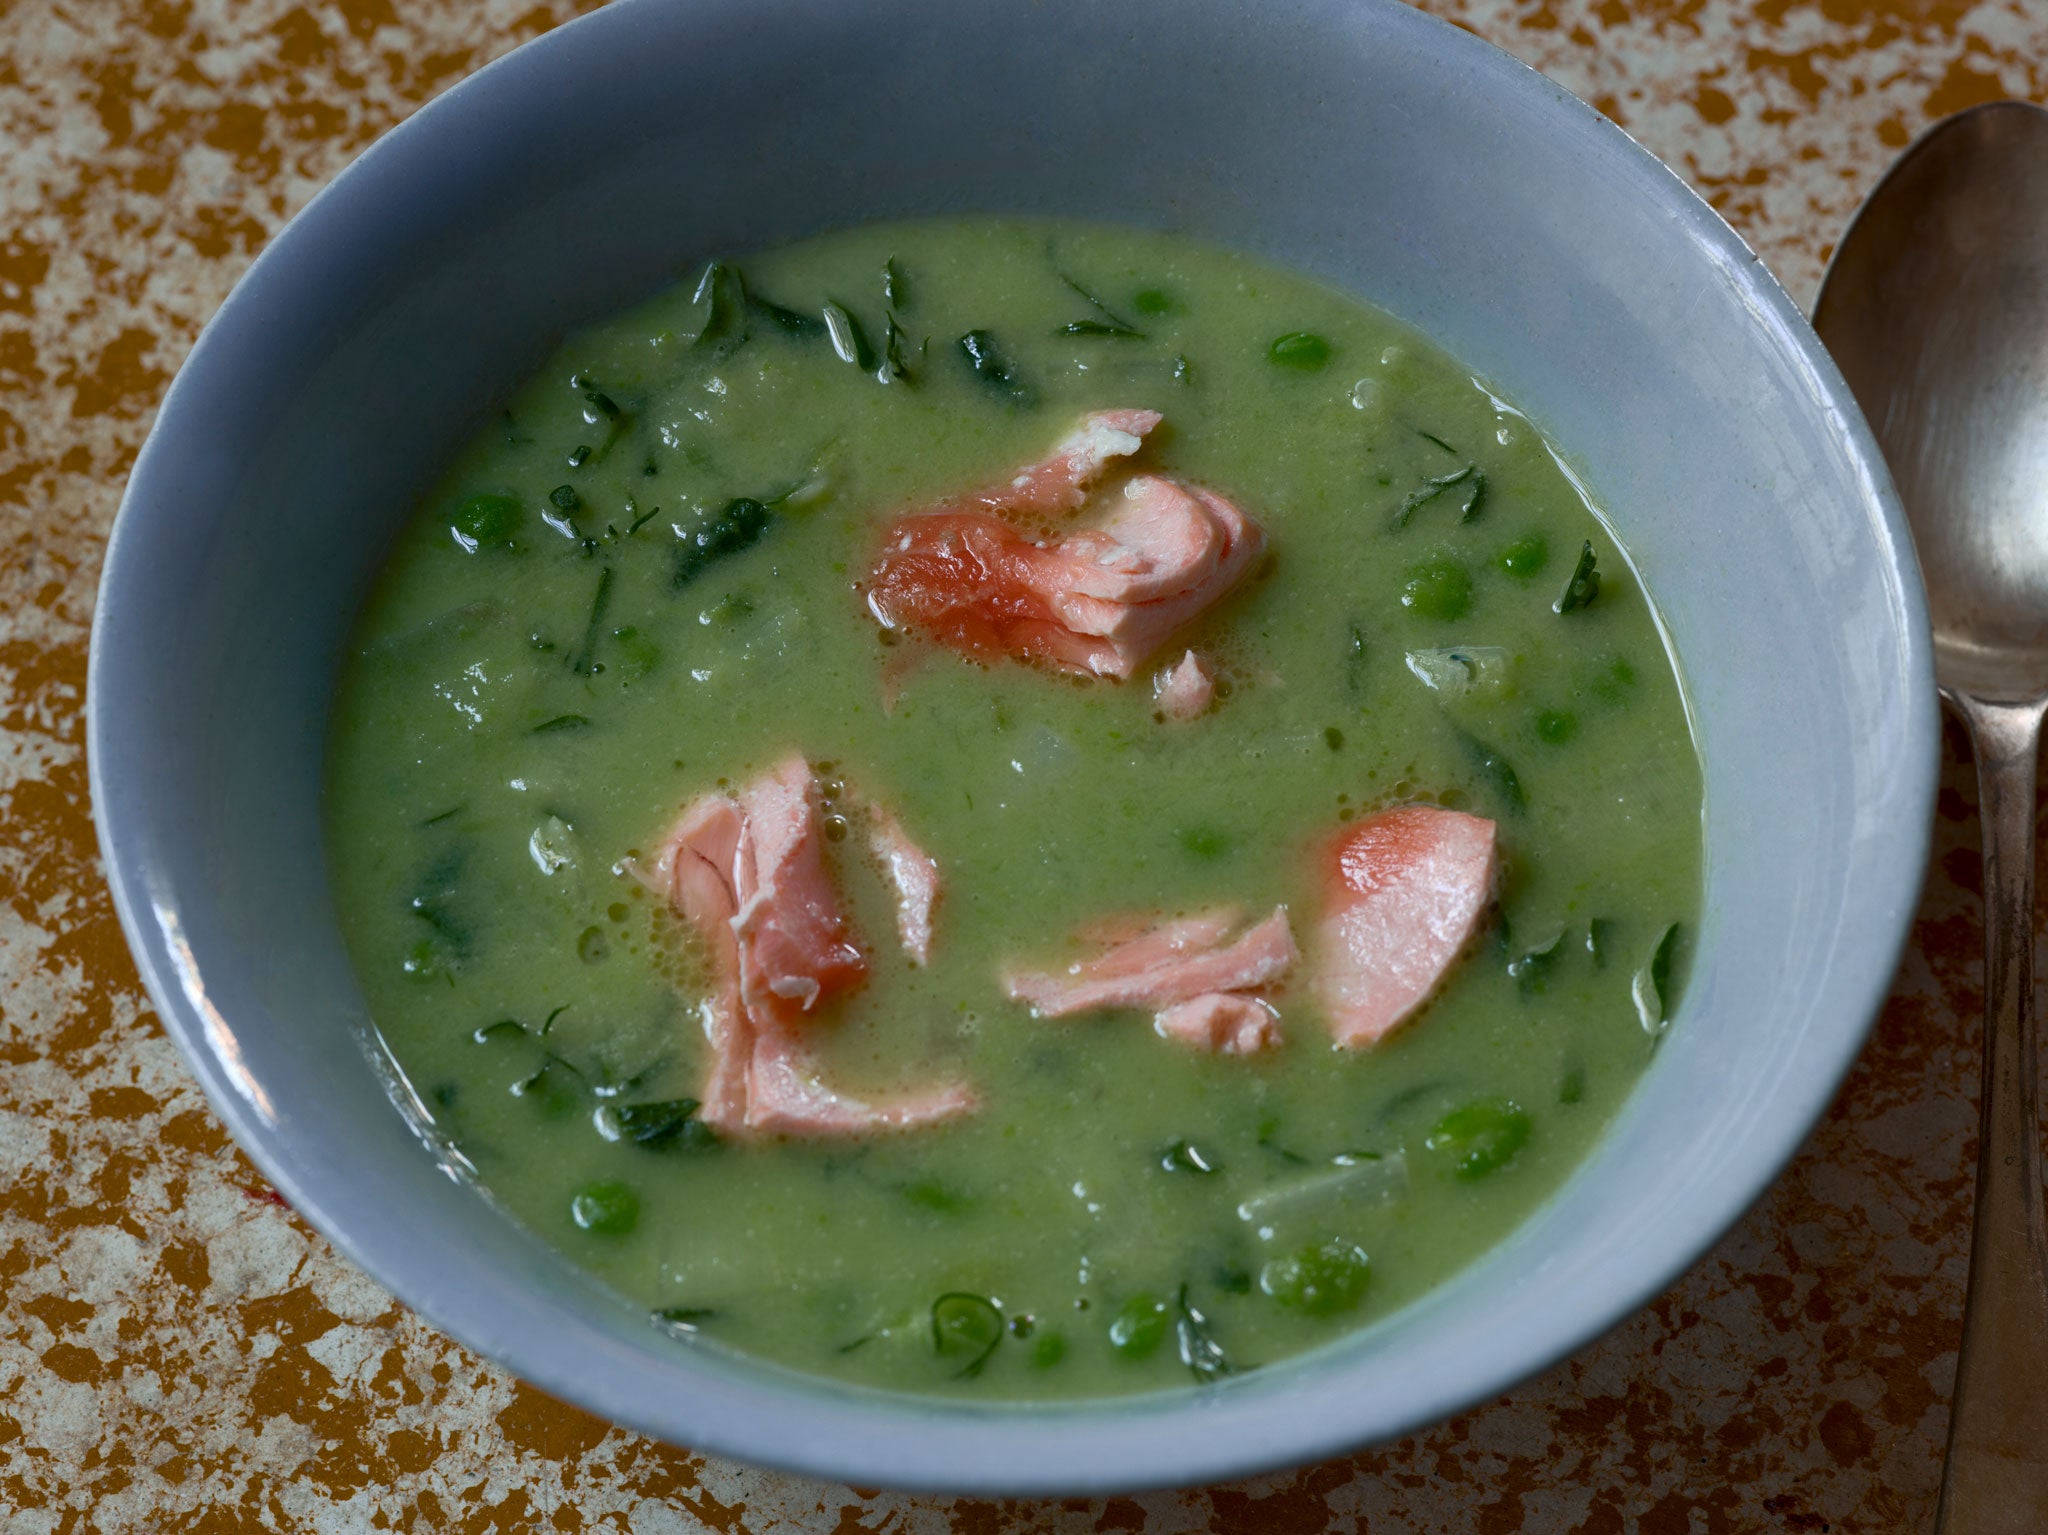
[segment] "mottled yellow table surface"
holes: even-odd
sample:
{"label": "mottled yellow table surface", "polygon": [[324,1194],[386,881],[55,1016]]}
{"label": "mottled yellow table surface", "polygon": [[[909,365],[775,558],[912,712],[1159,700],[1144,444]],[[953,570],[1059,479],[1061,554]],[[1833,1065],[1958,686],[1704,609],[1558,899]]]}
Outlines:
{"label": "mottled yellow table surface", "polygon": [[[898,1496],[768,1474],[651,1443],[556,1404],[422,1326],[295,1219],[227,1140],[143,998],[105,891],[89,822],[81,717],[89,620],[104,534],[158,398],[201,325],[270,234],[369,140],[461,75],[570,15],[570,0],[0,0],[0,1530],[29,1532],[686,1531],[833,1531],[1606,1532],[1911,1531],[1930,1522],[1965,1283],[1978,1053],[1979,857],[1965,744],[1950,729],[1929,883],[1892,998],[1840,1100],[1779,1184],[1694,1273],[1590,1350],[1443,1427],[1393,1447],[1243,1484],[1104,1501],[998,1503]],[[2048,96],[2048,0],[1431,0],[1431,8],[1500,44],[1594,102],[1689,178],[1756,246],[1798,300],[1810,303],[1832,239],[1891,155],[1931,119],[1987,98]]]}

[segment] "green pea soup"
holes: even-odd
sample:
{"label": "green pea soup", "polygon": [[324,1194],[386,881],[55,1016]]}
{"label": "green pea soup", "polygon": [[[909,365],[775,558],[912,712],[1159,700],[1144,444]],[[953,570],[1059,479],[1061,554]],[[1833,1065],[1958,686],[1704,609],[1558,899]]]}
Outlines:
{"label": "green pea soup", "polygon": [[[347,940],[378,1028],[440,1130],[519,1220],[638,1304],[683,1347],[727,1347],[805,1371],[909,1391],[990,1398],[1080,1397],[1214,1381],[1396,1315],[1527,1218],[1587,1155],[1656,1049],[1700,901],[1702,783],[1677,673],[1651,603],[1587,492],[1530,420],[1413,330],[1315,282],[1174,235],[975,217],[851,230],[722,264],[569,341],[466,448],[399,537],[355,635],[335,710],[326,799],[332,878]],[[682,920],[626,873],[694,796],[750,779],[793,751],[896,815],[938,862],[944,887],[928,966],[897,951],[889,890],[850,839],[827,848],[871,974],[811,1032],[833,1085],[877,1094],[946,1077],[973,1083],[981,1109],[952,1123],[862,1139],[729,1141],[700,1120],[706,969]],[[877,627],[861,591],[887,521],[1040,459],[1083,412],[1120,406],[1163,413],[1138,462],[1225,494],[1265,528],[1268,552],[1252,576],[1127,684],[969,660]],[[1042,1020],[1003,994],[1002,966],[1065,956],[1073,930],[1101,914],[1287,906],[1305,943],[1320,899],[1316,850],[1359,815],[1422,800],[1494,819],[1503,865],[1497,912],[1419,1015],[1371,1050],[1338,1051],[1298,975],[1277,997],[1284,1044],[1254,1056],[1204,1055],[1159,1038],[1136,1011]],[[1196,720],[1163,720],[1146,679],[1191,646],[1216,667],[1220,698]]]}

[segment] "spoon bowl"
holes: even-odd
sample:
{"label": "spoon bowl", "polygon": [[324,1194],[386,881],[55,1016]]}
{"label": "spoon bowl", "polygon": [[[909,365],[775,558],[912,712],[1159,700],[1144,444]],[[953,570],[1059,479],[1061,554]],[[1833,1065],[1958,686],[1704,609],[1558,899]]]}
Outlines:
{"label": "spoon bowl", "polygon": [[1942,687],[2011,702],[2048,693],[2048,111],[2020,102],[1998,102],[1948,118],[1925,135],[1891,169],[1845,234],[1824,285],[1814,319],[1878,436],[1910,518],[1929,595]]}

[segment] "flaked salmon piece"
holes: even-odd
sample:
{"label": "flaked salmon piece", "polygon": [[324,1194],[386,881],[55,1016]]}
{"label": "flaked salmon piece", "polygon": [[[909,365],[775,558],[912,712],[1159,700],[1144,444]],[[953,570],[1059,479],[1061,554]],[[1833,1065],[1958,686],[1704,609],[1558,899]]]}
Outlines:
{"label": "flaked salmon piece", "polygon": [[793,755],[740,791],[742,823],[734,861],[737,910],[730,922],[739,948],[741,996],[749,1010],[788,1019],[815,1012],[822,1003],[858,985],[866,973],[865,959],[852,941],[823,859],[818,789],[806,760]]}
{"label": "flaked salmon piece", "polygon": [[1002,978],[1008,997],[1030,1005],[1043,1018],[1116,1007],[1163,1009],[1208,993],[1244,991],[1274,983],[1299,960],[1284,905],[1231,941],[1224,937],[1240,918],[1236,911],[1217,911],[1158,925],[1058,972],[1008,971]]}
{"label": "flaked salmon piece", "polygon": [[1154,679],[1154,698],[1162,713],[1169,719],[1184,721],[1198,717],[1208,709],[1214,697],[1214,679],[1206,663],[1191,649],[1174,666],[1159,673]]}
{"label": "flaked salmon piece", "polygon": [[[862,980],[867,964],[840,907],[823,855],[818,787],[805,759],[793,755],[734,794],[706,793],[684,809],[651,865],[629,865],[630,872],[668,900],[700,936],[710,960],[713,988],[700,1006],[708,1053],[699,1113],[704,1122],[734,1139],[758,1134],[835,1135],[911,1127],[972,1110],[978,1102],[970,1089],[950,1083],[891,1103],[870,1104],[824,1087],[795,1028]],[[937,868],[925,857],[934,893]],[[929,941],[929,901],[923,907]]]}
{"label": "flaked salmon piece", "polygon": [[1479,929],[1495,894],[1498,872],[1495,822],[1432,805],[1412,804],[1383,811],[1347,827],[1328,848],[1314,988],[1338,1044],[1348,1049],[1371,1046],[1409,1018],[1433,993]]}
{"label": "flaked salmon piece", "polygon": [[902,1130],[930,1125],[973,1112],[979,1107],[978,1097],[964,1085],[949,1083],[879,1103],[870,1103],[827,1087],[819,1078],[812,1058],[784,1031],[770,1027],[757,1033],[750,1066],[746,1131],[804,1137],[857,1136],[880,1130]]}
{"label": "flaked salmon piece", "polygon": [[[1246,575],[1264,547],[1263,531],[1233,504],[1213,492],[1153,474],[1132,477],[1105,523],[1042,537],[1012,519],[1079,505],[1105,455],[1077,445],[1016,477],[1011,486],[899,518],[886,529],[866,594],[871,613],[886,629],[912,628],[955,649],[982,656],[1009,655],[1088,675],[1128,678],[1168,637],[1226,594]],[[1068,444],[1137,437],[1105,421],[1157,424],[1154,412],[1103,412],[1086,420]],[[1050,470],[1053,464],[1082,465],[1088,473]]]}
{"label": "flaked salmon piece", "polygon": [[1252,1054],[1281,1044],[1278,1012],[1260,998],[1229,992],[1202,994],[1158,1011],[1154,1020],[1155,1031],[1165,1038],[1203,1050],[1226,1055]]}
{"label": "flaked salmon piece", "polygon": [[896,893],[896,917],[899,939],[913,963],[921,966],[929,963],[933,930],[933,912],[939,892],[939,876],[936,862],[908,837],[898,821],[880,806],[870,806],[870,846],[881,861]]}
{"label": "flaked salmon piece", "polygon": [[1113,409],[1090,413],[1043,460],[1024,467],[1006,481],[955,503],[951,509],[983,508],[999,512],[1050,517],[1070,512],[1084,505],[1089,488],[1098,480],[1112,459],[1137,454],[1144,438],[1162,421],[1159,412],[1143,409]]}
{"label": "flaked salmon piece", "polygon": [[701,1003],[702,1026],[708,1049],[708,1060],[699,1094],[699,1117],[722,1135],[736,1137],[746,1133],[749,1096],[748,1084],[753,1053],[753,1030],[739,1000],[737,982],[721,977],[713,994]]}
{"label": "flaked salmon piece", "polygon": [[1071,565],[1067,589],[1074,594],[1124,605],[1150,602],[1187,593],[1212,577],[1231,543],[1231,531],[1193,491],[1163,476],[1146,475],[1127,480],[1115,511],[1099,529],[1080,529],[1060,542],[1059,551]]}

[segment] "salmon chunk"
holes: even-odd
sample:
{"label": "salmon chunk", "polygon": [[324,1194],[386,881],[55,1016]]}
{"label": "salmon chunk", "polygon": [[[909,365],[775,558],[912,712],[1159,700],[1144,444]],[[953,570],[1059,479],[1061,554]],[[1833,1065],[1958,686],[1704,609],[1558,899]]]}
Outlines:
{"label": "salmon chunk", "polygon": [[[869,1104],[825,1087],[802,1035],[824,1007],[861,983],[867,967],[824,862],[818,787],[807,762],[792,755],[733,795],[710,793],[690,803],[668,834],[652,864],[634,871],[696,931],[708,954],[714,987],[699,1007],[710,1056],[701,1092],[701,1119],[725,1135],[848,1135],[926,1124],[972,1110],[976,1101],[971,1089],[950,1084],[891,1103]],[[937,868],[925,859],[935,888]]]}
{"label": "salmon chunk", "polygon": [[1374,1044],[1415,1013],[1433,993],[1480,928],[1496,892],[1498,862],[1493,821],[1430,805],[1412,804],[1383,811],[1349,826],[1328,848],[1314,988],[1339,1046],[1358,1049]]}
{"label": "salmon chunk", "polygon": [[937,863],[909,838],[895,818],[877,805],[870,808],[870,847],[883,864],[896,894],[896,917],[900,943],[913,963],[921,966],[930,963],[933,913],[940,887]]}
{"label": "salmon chunk", "polygon": [[1256,1002],[1243,994],[1276,983],[1299,959],[1284,906],[1232,938],[1243,919],[1236,909],[1218,909],[1150,926],[1095,927],[1102,944],[1097,953],[1057,971],[1011,970],[1001,978],[1010,999],[1025,1002],[1041,1017],[1058,1017],[1111,1008],[1147,1008],[1156,1012],[1155,1026],[1163,1036],[1226,1053],[1240,1053],[1278,1043],[1277,1014],[1257,1003],[1263,1026],[1240,1004]]}
{"label": "salmon chunk", "polygon": [[742,821],[733,868],[737,910],[730,920],[739,953],[741,995],[750,1010],[793,1021],[860,983],[866,973],[866,960],[853,942],[824,862],[818,788],[806,761],[793,755],[742,790],[738,801]]}
{"label": "salmon chunk", "polygon": [[1228,992],[1204,994],[1159,1010],[1154,1019],[1154,1029],[1163,1037],[1203,1050],[1226,1055],[1253,1054],[1281,1043],[1277,1012],[1270,1004],[1256,997]]}
{"label": "salmon chunk", "polygon": [[1020,525],[1018,518],[1079,505],[1105,458],[1098,450],[1069,446],[1099,437],[1136,443],[1136,434],[1093,423],[1155,415],[1149,412],[1106,412],[1089,418],[1047,463],[1023,471],[1011,481],[1012,500],[995,491],[899,518],[886,530],[868,587],[869,610],[886,629],[909,629],[970,655],[1035,660],[1081,675],[1129,678],[1167,639],[1237,586],[1263,549],[1263,530],[1223,496],[1155,474],[1128,479],[1101,525],[1048,535]]}
{"label": "salmon chunk", "polygon": [[1205,662],[1191,649],[1174,666],[1159,673],[1154,680],[1154,698],[1162,713],[1170,720],[1191,720],[1207,711],[1214,697],[1214,679]]}
{"label": "salmon chunk", "polygon": [[[814,1060],[793,1035],[771,1026],[756,1033],[749,1062],[746,1131],[755,1134],[777,1134],[798,1137],[859,1136],[877,1131],[919,1128],[972,1112],[979,1106],[976,1095],[962,1084],[950,1083],[873,1104],[829,1088],[820,1080]],[[699,1111],[709,1120],[709,1108]]]}
{"label": "salmon chunk", "polygon": [[1115,409],[1088,414],[1042,461],[1022,468],[1006,482],[969,497],[967,504],[953,509],[981,508],[1013,515],[1052,517],[1075,511],[1084,504],[1090,487],[1100,478],[1112,459],[1137,454],[1144,438],[1163,420],[1158,412],[1142,409]]}

